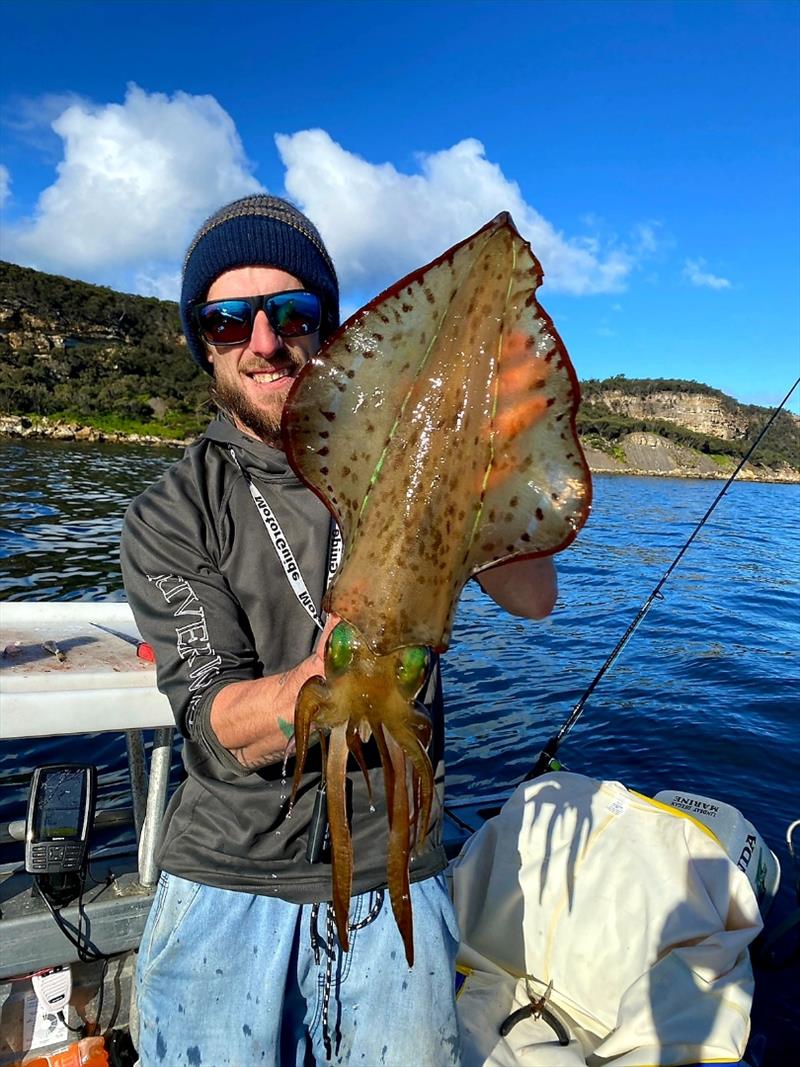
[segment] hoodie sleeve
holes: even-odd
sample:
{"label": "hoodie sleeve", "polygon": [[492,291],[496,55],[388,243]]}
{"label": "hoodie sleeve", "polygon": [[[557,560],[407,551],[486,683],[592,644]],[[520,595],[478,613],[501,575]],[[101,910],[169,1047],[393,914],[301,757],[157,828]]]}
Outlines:
{"label": "hoodie sleeve", "polygon": [[200,745],[227,768],[239,775],[248,773],[218,741],[210,725],[210,707],[216,694],[229,683],[260,677],[262,673],[247,620],[215,561],[216,535],[196,497],[180,478],[169,474],[130,504],[123,526],[120,557],[125,588],[139,631],[155,651],[158,689],[168,697],[180,732]]}

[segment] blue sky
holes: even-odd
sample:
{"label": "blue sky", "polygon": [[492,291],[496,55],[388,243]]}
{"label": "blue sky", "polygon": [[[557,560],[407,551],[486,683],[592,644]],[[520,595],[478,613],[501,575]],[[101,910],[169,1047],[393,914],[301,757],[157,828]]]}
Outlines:
{"label": "blue sky", "polygon": [[5,0],[0,139],[0,198],[3,202],[2,258],[122,289],[176,297],[182,252],[197,225],[223,202],[259,188],[291,197],[318,223],[338,265],[346,311],[352,311],[390,281],[441,252],[507,208],[545,266],[542,302],[553,317],[581,378],[613,375],[695,378],[750,403],[778,402],[800,369],[800,4],[785,2],[481,2],[394,2],[253,3]]}

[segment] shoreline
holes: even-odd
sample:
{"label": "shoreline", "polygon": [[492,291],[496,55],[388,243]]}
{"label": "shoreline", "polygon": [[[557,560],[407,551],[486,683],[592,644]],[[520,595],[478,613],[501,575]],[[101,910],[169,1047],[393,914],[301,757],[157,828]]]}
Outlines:
{"label": "shoreline", "polygon": [[[187,447],[197,438],[191,437],[182,439],[161,437],[154,434],[143,434],[101,430],[88,424],[41,420],[33,421],[26,416],[0,415],[0,439],[19,440],[45,440],[69,443],[85,443],[143,445],[151,447]],[[624,464],[583,443],[591,475],[674,478],[683,480],[726,481],[736,466],[732,461],[729,469],[700,469],[692,465],[662,469],[643,468]],[[800,471],[792,468],[761,470],[748,463],[737,476],[738,480],[768,484],[800,484]]]}
{"label": "shoreline", "polygon": [[58,420],[50,421],[39,417],[36,422],[26,416],[10,415],[0,415],[0,438],[21,440],[38,439],[68,442],[138,444],[172,446],[186,446],[197,438],[191,437],[182,439],[162,437],[155,434],[144,434],[105,430],[83,423],[75,423]]}

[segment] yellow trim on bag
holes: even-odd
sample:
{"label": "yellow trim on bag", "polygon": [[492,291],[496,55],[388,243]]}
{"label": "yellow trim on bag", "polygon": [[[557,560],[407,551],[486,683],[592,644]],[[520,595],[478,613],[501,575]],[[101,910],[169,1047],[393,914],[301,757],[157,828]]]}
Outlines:
{"label": "yellow trim on bag", "polygon": [[468,978],[474,973],[474,969],[468,966],[461,964],[456,964],[456,974],[462,976],[463,980],[456,988],[456,1000],[458,1000],[465,989]]}
{"label": "yellow trim on bag", "polygon": [[[634,790],[628,790],[631,794],[664,811],[671,815],[687,819],[705,833],[725,851],[726,851],[724,846],[716,834],[705,824],[689,813],[673,807],[663,802],[647,796]],[[737,1062],[735,1061],[724,1061],[707,1061],[710,1062]]]}

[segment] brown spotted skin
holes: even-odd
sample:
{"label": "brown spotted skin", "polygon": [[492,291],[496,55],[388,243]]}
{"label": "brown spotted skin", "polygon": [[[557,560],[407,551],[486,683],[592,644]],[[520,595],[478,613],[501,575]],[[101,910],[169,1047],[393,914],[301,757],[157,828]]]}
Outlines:
{"label": "brown spotted skin", "polygon": [[580,390],[567,353],[551,322],[535,298],[543,272],[506,213],[426,267],[405,278],[353,316],[300,375],[287,401],[283,424],[289,459],[301,478],[319,494],[340,522],[346,547],[343,563],[325,605],[355,625],[377,653],[406,645],[426,645],[441,651],[447,647],[456,604],[465,581],[480,570],[512,558],[552,554],[570,543],[587,518],[590,502],[590,475],[574,429]]}
{"label": "brown spotted skin", "polygon": [[[354,315],[300,373],[285,406],[282,425],[286,451],[293,468],[329,507],[342,529],[346,552],[324,604],[357,629],[365,646],[352,687],[302,690],[296,712],[299,767],[311,729],[332,734],[327,777],[343,789],[344,769],[356,730],[366,723],[380,748],[391,821],[388,878],[392,903],[410,961],[413,957],[407,859],[413,841],[424,838],[432,786],[430,763],[420,747],[416,702],[398,698],[386,657],[408,645],[447,649],[458,597],[469,576],[512,559],[549,555],[569,545],[587,519],[591,498],[591,479],[576,433],[579,386],[562,341],[535,295],[543,277],[540,265],[506,212],[428,265],[402,279]],[[334,902],[341,943],[347,944],[345,902],[349,901],[352,854],[347,821],[336,808],[331,823],[335,872]],[[367,670],[369,649],[375,662],[366,673],[381,679],[376,705],[364,711],[358,670]]]}

